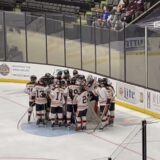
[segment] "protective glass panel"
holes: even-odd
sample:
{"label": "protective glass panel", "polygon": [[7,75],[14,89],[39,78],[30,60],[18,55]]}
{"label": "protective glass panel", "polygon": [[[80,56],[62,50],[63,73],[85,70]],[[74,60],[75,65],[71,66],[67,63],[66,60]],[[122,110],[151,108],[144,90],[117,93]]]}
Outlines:
{"label": "protective glass panel", "polygon": [[132,25],[126,28],[125,46],[126,52],[126,81],[129,82],[140,85],[145,86],[145,32],[144,28],[141,28],[135,25]]}
{"label": "protective glass panel", "polygon": [[109,76],[109,30],[106,28],[104,28],[96,27],[96,61],[97,69],[97,73],[107,76]]}
{"label": "protective glass panel", "polygon": [[85,70],[95,72],[95,27],[93,26],[83,25],[81,26],[82,36],[82,68]]}
{"label": "protective glass panel", "polygon": [[46,63],[46,44],[45,27],[45,22],[44,15],[36,15],[36,13],[31,13],[33,14],[27,13],[26,16],[27,38],[28,60],[29,62],[42,63]]}
{"label": "protective glass panel", "polygon": [[65,16],[65,37],[66,53],[66,66],[71,67],[77,68],[81,68],[81,50],[80,33],[80,21],[79,17],[73,16]]}
{"label": "protective glass panel", "polygon": [[153,89],[160,90],[160,28],[158,29],[152,30],[148,30],[148,48],[147,46],[148,50],[148,87]]}
{"label": "protective glass panel", "polygon": [[64,66],[65,62],[64,57],[64,24],[62,15],[54,14],[56,15],[49,15],[47,14],[46,24],[47,36],[47,42],[48,60],[48,64],[60,65]]}
{"label": "protective glass panel", "polygon": [[3,17],[3,12],[0,12],[0,60],[5,60],[5,51],[4,38],[4,30]]}
{"label": "protective glass panel", "polygon": [[25,28],[25,17],[23,13],[9,12],[5,12],[5,16],[6,34],[6,60],[9,61],[14,61],[25,62],[26,60],[26,45]]}
{"label": "protective glass panel", "polygon": [[110,45],[111,61],[111,77],[122,80],[124,80],[124,31],[123,29],[118,31],[114,30],[111,29],[110,32]]}

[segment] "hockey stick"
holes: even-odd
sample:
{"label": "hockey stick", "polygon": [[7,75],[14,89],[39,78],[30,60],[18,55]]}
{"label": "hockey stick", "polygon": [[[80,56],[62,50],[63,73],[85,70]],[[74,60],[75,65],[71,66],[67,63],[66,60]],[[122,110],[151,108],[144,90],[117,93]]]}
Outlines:
{"label": "hockey stick", "polygon": [[101,123],[102,126],[102,120],[108,110],[109,106],[109,104],[107,108],[107,103],[103,111],[101,118],[101,122],[98,124],[94,130],[95,131],[98,127],[100,124]]}
{"label": "hockey stick", "polygon": [[19,120],[17,124],[17,129],[19,129],[19,125],[22,120],[27,113],[28,113],[28,108],[24,113]]}

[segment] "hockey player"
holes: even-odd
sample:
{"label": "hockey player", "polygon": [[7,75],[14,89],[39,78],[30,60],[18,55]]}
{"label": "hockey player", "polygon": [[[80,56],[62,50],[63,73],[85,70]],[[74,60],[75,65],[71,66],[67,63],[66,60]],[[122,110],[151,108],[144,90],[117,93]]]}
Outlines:
{"label": "hockey player", "polygon": [[[50,91],[54,82],[54,76],[53,76],[49,73],[45,73],[45,74],[42,78],[47,86],[48,87],[48,91]],[[45,118],[48,122],[50,119],[49,120],[50,107],[51,101],[49,97],[47,97],[46,111],[45,115]]]}
{"label": "hockey player", "polygon": [[73,72],[73,77],[77,78],[79,76],[78,71],[74,69]]}
{"label": "hockey player", "polygon": [[115,113],[114,114],[115,110],[115,91],[112,85],[108,83],[107,84],[106,88],[108,92],[108,98],[109,112],[109,116],[108,114],[109,118],[109,124],[113,124],[114,123]]}
{"label": "hockey player", "polygon": [[96,114],[98,111],[98,97],[95,93],[94,95],[94,90],[97,86],[97,83],[95,79],[93,79],[92,75],[88,75],[86,84],[88,89],[87,89],[89,93],[89,95],[90,99],[89,97],[91,104],[92,102],[92,106]]}
{"label": "hockey player", "polygon": [[57,82],[54,89],[52,90],[51,91],[49,95],[49,96],[51,100],[51,120],[52,126],[53,128],[56,122],[56,118],[59,118],[57,119],[58,121],[58,125],[60,126],[62,125],[63,117],[63,105],[65,101],[64,102],[64,98],[63,94],[64,90],[61,87],[59,81],[57,81]]}
{"label": "hockey player", "polygon": [[69,81],[71,77],[69,71],[70,70],[66,70],[62,71],[64,72],[63,80],[64,79],[67,81]]}
{"label": "hockey player", "polygon": [[86,129],[87,120],[86,118],[88,106],[88,93],[85,87],[86,86],[81,86],[80,88],[80,92],[76,99],[77,101],[77,106],[76,121],[76,131],[81,130],[81,129],[84,130]]}
{"label": "hockey player", "polygon": [[106,88],[107,84],[107,82],[103,80],[102,79],[100,86],[101,87],[98,87],[95,91],[95,92],[98,96],[99,102],[100,112],[101,116],[102,124],[100,127],[100,129],[103,129],[107,124],[108,126],[109,121],[108,123],[108,112],[109,108],[108,99],[108,92]]}
{"label": "hockey player", "polygon": [[25,93],[27,93],[29,96],[29,101],[28,116],[28,123],[30,122],[32,111],[33,113],[33,107],[35,104],[33,98],[32,100],[32,96],[31,93],[36,83],[37,77],[35,75],[31,75],[30,77],[30,81],[26,84]]}
{"label": "hockey player", "polygon": [[32,98],[35,102],[36,106],[36,111],[37,121],[37,125],[39,125],[41,121],[45,126],[46,121],[45,123],[45,119],[46,107],[47,102],[48,92],[48,88],[45,83],[43,78],[42,78],[35,84],[35,88],[34,86],[32,93]]}
{"label": "hockey player", "polygon": [[64,94],[66,98],[66,111],[67,125],[65,126],[70,126],[71,122],[71,118],[72,120],[73,124],[74,122],[74,117],[77,110],[77,104],[76,99],[75,99],[79,92],[79,88],[81,88],[77,85],[76,84],[76,79],[74,76],[71,80],[70,85],[64,90]]}

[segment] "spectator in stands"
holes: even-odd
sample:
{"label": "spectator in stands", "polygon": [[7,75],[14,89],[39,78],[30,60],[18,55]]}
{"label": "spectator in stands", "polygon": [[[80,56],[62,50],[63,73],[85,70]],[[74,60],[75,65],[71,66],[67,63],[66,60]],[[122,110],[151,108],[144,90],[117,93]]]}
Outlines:
{"label": "spectator in stands", "polygon": [[128,5],[129,4],[129,0],[120,0],[120,1],[117,7],[116,8],[117,12],[123,13]]}
{"label": "spectator in stands", "polygon": [[122,21],[125,21],[126,23],[130,23],[133,19],[139,15],[144,12],[144,4],[143,0],[133,0],[133,1],[129,3],[129,4],[126,8],[126,10],[124,14],[122,16]]}
{"label": "spectator in stands", "polygon": [[104,27],[107,23],[107,21],[109,17],[111,14],[108,7],[104,5],[103,8],[103,12],[99,19],[97,19],[96,23],[95,21],[96,26]]}
{"label": "spectator in stands", "polygon": [[111,13],[107,20],[108,26],[112,28],[114,28],[115,23],[117,19],[116,10],[112,9],[114,10],[111,10]]}

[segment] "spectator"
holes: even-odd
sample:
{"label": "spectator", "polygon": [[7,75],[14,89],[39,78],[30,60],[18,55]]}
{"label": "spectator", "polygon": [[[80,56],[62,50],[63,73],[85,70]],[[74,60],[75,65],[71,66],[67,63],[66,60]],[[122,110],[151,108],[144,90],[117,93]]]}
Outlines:
{"label": "spectator", "polygon": [[125,12],[123,16],[122,14],[122,21],[126,21],[125,22],[129,23],[136,17],[141,14],[144,10],[144,4],[143,0],[133,0],[133,1],[129,3],[130,4],[126,7],[126,11]]}
{"label": "spectator", "polygon": [[115,11],[114,8],[111,12],[111,13],[107,20],[108,26],[111,26],[109,27],[114,28],[115,23],[117,19],[116,9]]}
{"label": "spectator", "polygon": [[103,12],[100,18],[95,22],[96,26],[99,26],[104,27],[104,26],[107,22],[108,19],[111,14],[108,7],[107,6],[103,6]]}
{"label": "spectator", "polygon": [[129,0],[120,0],[120,1],[117,7],[116,8],[117,12],[123,13],[128,5],[129,4]]}

